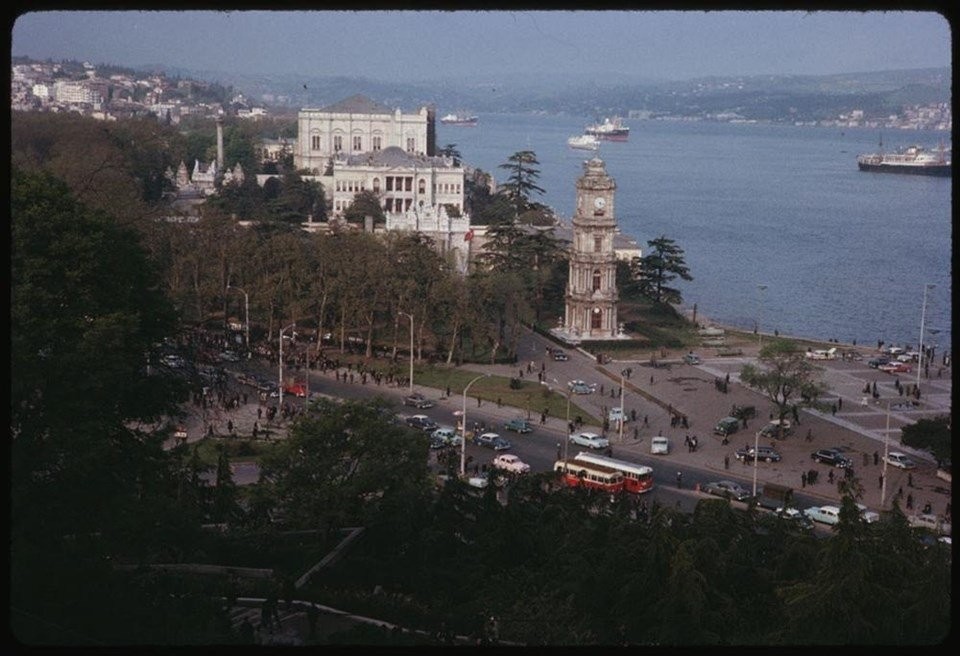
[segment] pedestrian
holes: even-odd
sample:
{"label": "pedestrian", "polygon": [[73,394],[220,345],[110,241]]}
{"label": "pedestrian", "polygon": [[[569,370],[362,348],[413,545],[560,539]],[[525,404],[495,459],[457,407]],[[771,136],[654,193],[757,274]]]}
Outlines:
{"label": "pedestrian", "polygon": [[801,480],[802,488],[805,488],[807,484],[807,475],[804,471],[801,475]]}
{"label": "pedestrian", "polygon": [[676,475],[676,484],[678,489],[683,487],[682,486],[682,472],[678,471]]}
{"label": "pedestrian", "polygon": [[840,397],[838,397],[837,406],[839,408],[837,409],[842,411],[842,398]]}
{"label": "pedestrian", "polygon": [[877,451],[875,451],[873,455],[873,463],[875,466],[878,465],[879,461],[879,455]]}
{"label": "pedestrian", "polygon": [[498,408],[501,408],[502,406],[502,401],[501,397],[497,397],[497,399],[496,403]]}
{"label": "pedestrian", "polygon": [[540,424],[543,425],[546,423],[547,414],[548,413],[545,412],[541,413]]}
{"label": "pedestrian", "polygon": [[924,514],[932,514],[932,506],[930,502],[928,501],[924,506],[922,512]]}
{"label": "pedestrian", "polygon": [[908,494],[906,498],[906,508],[908,509],[912,509],[913,507],[913,499],[912,494]]}
{"label": "pedestrian", "polygon": [[688,421],[686,415],[684,415],[681,422],[684,429],[688,429]]}
{"label": "pedestrian", "polygon": [[634,427],[633,432],[633,437],[634,441],[639,439],[639,429],[636,427]]}
{"label": "pedestrian", "polygon": [[653,385],[654,383],[654,377],[655,376],[651,375],[650,380],[650,385]]}
{"label": "pedestrian", "polygon": [[878,488],[882,489],[883,488],[883,484],[884,478],[883,474],[881,473],[878,478],[879,483]]}
{"label": "pedestrian", "polygon": [[648,416],[646,415],[644,415],[643,421],[643,425],[644,427],[648,427],[649,426],[648,421]]}
{"label": "pedestrian", "polygon": [[834,480],[834,473],[832,468],[828,473],[828,482],[833,484]]}
{"label": "pedestrian", "polygon": [[637,418],[637,414],[635,408],[630,411],[631,420],[632,422],[636,422]]}
{"label": "pedestrian", "polygon": [[914,488],[913,484],[912,473],[908,473],[907,486],[911,488]]}
{"label": "pedestrian", "polygon": [[831,410],[833,415],[835,416],[837,411],[837,404],[833,404]]}
{"label": "pedestrian", "polygon": [[[729,470],[729,455],[725,455],[724,458],[724,466],[725,470]],[[805,480],[805,475],[804,477],[804,482]]]}
{"label": "pedestrian", "polygon": [[602,383],[600,386],[600,395],[604,395],[604,386]]}
{"label": "pedestrian", "polygon": [[477,407],[481,407],[482,403],[481,399],[478,395],[477,400]]}
{"label": "pedestrian", "polygon": [[561,446],[560,442],[556,442],[557,456],[557,460],[560,460],[561,456]]}

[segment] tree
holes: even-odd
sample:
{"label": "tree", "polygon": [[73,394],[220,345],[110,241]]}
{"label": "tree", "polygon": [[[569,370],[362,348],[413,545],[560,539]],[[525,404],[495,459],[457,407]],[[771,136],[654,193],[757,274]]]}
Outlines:
{"label": "tree", "polygon": [[938,461],[949,459],[952,453],[952,443],[951,420],[947,414],[933,418],[923,418],[910,425],[902,427],[902,444],[916,448],[929,450]]}
{"label": "tree", "polygon": [[455,166],[459,166],[462,156],[459,150],[457,149],[456,144],[447,144],[438,150],[437,154],[441,156],[452,158]]}
{"label": "tree", "polygon": [[647,242],[651,250],[642,258],[635,258],[632,264],[632,275],[643,294],[658,303],[664,302],[678,304],[682,302],[681,291],[666,285],[678,277],[689,282],[693,279],[690,275],[683,256],[684,251],[677,246],[673,240],[661,236],[656,239]]}
{"label": "tree", "polygon": [[761,366],[750,364],[744,365],[740,374],[741,381],[765,394],[777,406],[780,422],[784,421],[789,413],[796,408],[816,405],[818,397],[826,390],[826,385],[819,380],[819,373],[822,368],[812,364],[806,357],[804,352],[795,342],[781,338],[776,338],[763,345],[758,359]]}
{"label": "tree", "polygon": [[358,223],[363,225],[366,216],[372,216],[375,224],[380,224],[385,223],[386,218],[378,198],[374,192],[370,190],[364,190],[355,195],[353,201],[344,211],[343,218],[350,223]]}
{"label": "tree", "polygon": [[534,192],[543,194],[544,190],[535,183],[540,176],[539,163],[533,151],[518,151],[509,157],[507,163],[502,164],[498,167],[509,171],[508,180],[501,185],[501,192],[511,200],[515,210],[515,218],[523,213],[528,207],[530,194]]}

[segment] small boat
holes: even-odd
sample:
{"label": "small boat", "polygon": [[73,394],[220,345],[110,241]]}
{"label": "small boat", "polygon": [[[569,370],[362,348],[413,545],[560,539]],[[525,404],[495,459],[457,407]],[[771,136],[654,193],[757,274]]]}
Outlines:
{"label": "small boat", "polygon": [[622,124],[622,120],[618,117],[611,118],[605,118],[603,123],[599,123],[587,126],[585,130],[586,134],[595,136],[600,139],[614,141],[624,141],[628,138],[630,128]]}
{"label": "small boat", "polygon": [[444,124],[467,126],[475,126],[478,122],[478,116],[466,113],[455,113],[453,114],[449,114],[441,117],[440,122]]}
{"label": "small boat", "polygon": [[576,149],[591,150],[597,150],[599,147],[599,139],[593,135],[585,134],[584,135],[574,136],[570,137],[567,141],[569,147]]}
{"label": "small boat", "polygon": [[945,150],[942,145],[935,151],[929,151],[917,145],[902,149],[894,153],[885,153],[881,152],[861,155],[857,158],[858,167],[860,171],[899,173],[943,177],[950,177],[952,173],[950,150]]}

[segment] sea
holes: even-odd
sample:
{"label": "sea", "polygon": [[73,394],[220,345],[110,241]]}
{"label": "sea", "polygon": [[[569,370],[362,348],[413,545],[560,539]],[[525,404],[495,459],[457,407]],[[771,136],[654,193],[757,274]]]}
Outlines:
{"label": "sea", "polygon": [[[918,345],[923,323],[923,344],[936,347],[936,358],[951,349],[952,179],[858,171],[857,155],[877,151],[881,138],[885,152],[900,146],[951,147],[948,132],[661,120],[624,120],[631,130],[626,142],[603,142],[597,154],[617,184],[615,208],[619,229],[646,250],[647,242],[664,235],[682,249],[693,281],[674,280],[688,314],[696,304],[699,321],[769,333],[864,345]],[[570,221],[575,203],[575,184],[594,152],[569,148],[566,141],[598,118],[541,114],[481,114],[477,127],[437,125],[437,146],[455,145],[466,165],[489,172],[501,183],[508,173],[501,167],[515,151],[533,150],[539,163],[538,185],[545,191],[531,198],[552,207],[564,223]]]}

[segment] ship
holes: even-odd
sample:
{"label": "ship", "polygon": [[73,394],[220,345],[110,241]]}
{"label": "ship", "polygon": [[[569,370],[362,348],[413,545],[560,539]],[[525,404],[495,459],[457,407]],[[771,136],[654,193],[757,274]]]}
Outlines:
{"label": "ship", "polygon": [[440,120],[441,123],[450,125],[471,126],[476,126],[478,122],[478,116],[466,113],[455,113],[443,116]]}
{"label": "ship", "polygon": [[585,130],[586,134],[595,136],[600,139],[614,141],[624,141],[628,139],[630,127],[624,126],[618,116],[613,118],[605,118],[603,123],[599,123],[587,126]]}
{"label": "ship", "polygon": [[575,149],[596,150],[599,148],[599,140],[595,135],[583,134],[585,135],[574,136],[570,137],[567,141],[568,146]]}
{"label": "ship", "polygon": [[857,158],[858,167],[860,171],[899,173],[943,177],[950,177],[952,173],[950,150],[945,150],[942,146],[933,152],[916,145],[901,149],[894,153],[883,153],[881,141],[881,152],[861,155]]}

